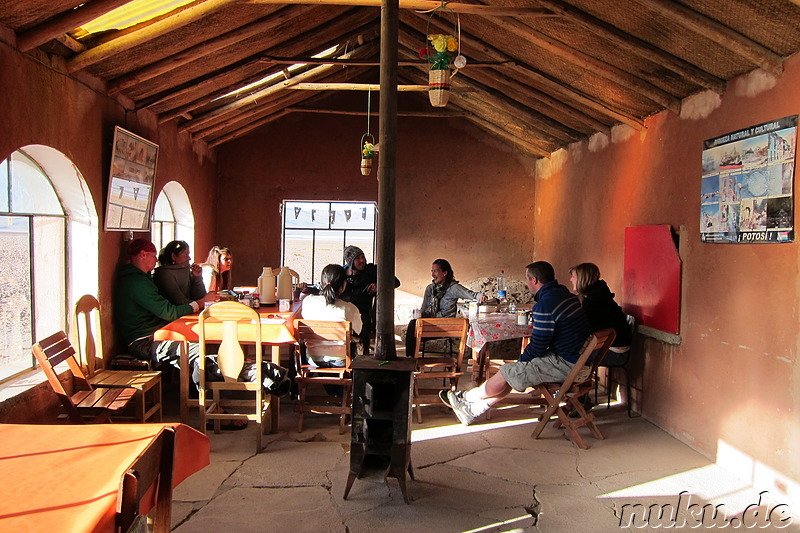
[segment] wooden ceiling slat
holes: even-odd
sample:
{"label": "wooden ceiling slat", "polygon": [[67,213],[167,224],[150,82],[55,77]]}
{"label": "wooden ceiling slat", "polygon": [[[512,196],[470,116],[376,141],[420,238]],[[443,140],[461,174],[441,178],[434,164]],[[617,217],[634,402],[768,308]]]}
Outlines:
{"label": "wooden ceiling slat", "polygon": [[[490,16],[523,17],[528,16],[553,16],[552,12],[544,8],[510,7],[444,2],[440,0],[400,0],[399,9],[432,10],[441,8],[444,4],[449,12],[468,14]],[[252,4],[300,4],[352,6],[372,7],[381,8],[381,0],[246,0]]]}
{"label": "wooden ceiling slat", "polygon": [[71,73],[81,70],[113,55],[132,48],[158,36],[164,35],[177,28],[182,27],[201,19],[205,16],[228,5],[237,3],[242,0],[208,0],[191,8],[183,10],[156,23],[103,44],[90,49],[74,57],[67,61],[67,70]]}
{"label": "wooden ceiling slat", "polygon": [[[562,59],[596,75],[618,84],[624,90],[631,90],[677,113],[680,111],[680,101],[669,93],[647,81],[606,62],[602,61],[575,49],[519,21],[513,20],[503,20],[502,25],[503,30],[520,40],[528,42]],[[441,31],[447,31],[440,22],[431,20],[430,24],[435,25]]]}
{"label": "wooden ceiling slat", "polygon": [[298,6],[269,14],[269,16],[213,39],[188,48],[127,75],[114,79],[109,83],[108,90],[110,95],[169,72],[173,69],[204,57],[209,54],[254,36],[276,30],[280,25],[293,18],[305,16],[307,11],[314,8],[306,6]]}
{"label": "wooden ceiling slat", "polygon": [[724,81],[696,66],[628,33],[621,30],[603,21],[560,0],[536,0],[539,4],[544,6],[556,13],[603,38],[607,39],[628,52],[669,69],[680,76],[690,80],[698,85],[719,93],[723,92],[726,86]]}
{"label": "wooden ceiling slat", "polygon": [[75,9],[66,11],[42,24],[21,33],[17,38],[17,47],[23,51],[28,51],[79,27],[84,24],[126,3],[131,0],[95,0],[86,3]]}
{"label": "wooden ceiling slat", "polygon": [[524,139],[509,133],[488,121],[482,118],[473,115],[467,119],[471,121],[491,133],[502,139],[511,145],[516,147],[529,154],[541,157],[549,158],[552,152],[532,144]]}
{"label": "wooden ceiling slat", "polygon": [[783,59],[778,55],[727,26],[720,23],[677,2],[666,0],[636,0],[640,3],[666,17],[671,19],[692,31],[702,35],[730,51],[746,59],[756,66],[775,75],[779,75],[783,68]]}

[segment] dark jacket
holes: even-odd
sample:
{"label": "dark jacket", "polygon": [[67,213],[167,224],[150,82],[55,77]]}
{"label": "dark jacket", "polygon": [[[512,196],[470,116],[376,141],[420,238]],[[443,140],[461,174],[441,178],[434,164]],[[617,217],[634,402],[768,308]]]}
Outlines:
{"label": "dark jacket", "polygon": [[612,346],[631,346],[631,329],[627,322],[627,317],[621,308],[614,300],[615,294],[611,292],[604,280],[599,280],[588,288],[586,296],[583,300],[582,305],[588,317],[592,331],[596,331],[613,327],[616,333],[616,338]]}
{"label": "dark jacket", "polygon": [[201,276],[193,276],[187,263],[182,264],[162,265],[155,269],[153,276],[153,280],[157,287],[160,294],[172,303],[176,305],[182,305],[200,299],[206,295],[206,290]]}

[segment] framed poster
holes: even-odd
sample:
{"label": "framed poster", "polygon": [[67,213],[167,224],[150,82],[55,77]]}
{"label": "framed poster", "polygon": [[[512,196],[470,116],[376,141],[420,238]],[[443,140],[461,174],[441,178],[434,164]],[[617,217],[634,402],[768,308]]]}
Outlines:
{"label": "framed poster", "polygon": [[795,170],[796,143],[798,116],[794,115],[747,128],[705,141],[702,157],[700,232],[702,242],[717,243],[778,243],[793,242],[793,185]]}
{"label": "framed poster", "polygon": [[152,193],[156,169],[158,146],[147,140],[117,126],[114,134],[105,222],[105,229],[111,231],[149,231]]}

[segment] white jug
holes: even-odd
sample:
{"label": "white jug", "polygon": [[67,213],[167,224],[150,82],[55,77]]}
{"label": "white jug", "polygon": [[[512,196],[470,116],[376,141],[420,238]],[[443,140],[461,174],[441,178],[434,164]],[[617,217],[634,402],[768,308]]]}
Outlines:
{"label": "white jug", "polygon": [[276,304],[276,278],[271,267],[263,267],[262,273],[259,277],[257,283],[260,296],[260,300],[262,304]]}

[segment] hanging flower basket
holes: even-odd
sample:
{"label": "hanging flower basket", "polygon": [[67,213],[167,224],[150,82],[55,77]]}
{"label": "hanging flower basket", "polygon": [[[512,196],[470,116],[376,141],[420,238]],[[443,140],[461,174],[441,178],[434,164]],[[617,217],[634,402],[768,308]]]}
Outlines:
{"label": "hanging flower basket", "polygon": [[[371,173],[372,165],[372,160],[377,154],[374,145],[374,138],[369,134],[364,134],[361,141],[362,145],[361,152],[361,174],[365,176],[369,175]],[[370,140],[365,140],[368,136]]]}
{"label": "hanging flower basket", "polygon": [[452,35],[430,34],[427,38],[434,50],[429,50],[426,46],[424,58],[428,59],[430,65],[429,76],[429,99],[433,107],[443,107],[447,104],[450,93],[450,62],[454,54],[458,49],[458,42]]}

